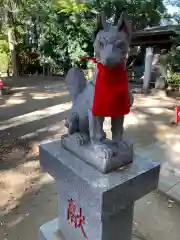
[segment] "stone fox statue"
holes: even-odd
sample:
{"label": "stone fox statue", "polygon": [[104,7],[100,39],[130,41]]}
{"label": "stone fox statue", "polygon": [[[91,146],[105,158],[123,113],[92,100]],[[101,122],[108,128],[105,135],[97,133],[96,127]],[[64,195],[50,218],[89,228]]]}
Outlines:
{"label": "stone fox statue", "polygon": [[[92,144],[101,145],[106,136],[103,127],[104,117],[111,117],[111,121],[112,141],[118,144],[122,140],[124,115],[128,114],[133,102],[133,96],[128,90],[128,82],[125,67],[125,59],[128,52],[129,43],[131,36],[130,27],[125,19],[124,13],[122,13],[117,25],[115,26],[108,26],[106,22],[104,14],[101,13],[98,17],[97,24],[94,36],[94,45],[95,59],[97,66],[92,81],[87,81],[82,71],[78,68],[71,68],[67,75],[66,81],[72,100],[72,107],[66,120],[65,125],[68,129],[68,134],[71,135],[77,133],[82,144],[90,139]],[[118,84],[120,88],[124,81],[126,89],[122,91],[120,90],[116,92],[116,85],[112,93],[113,79],[108,79],[108,83],[105,90],[100,85],[96,90],[96,85],[98,85],[99,78],[103,78],[103,76],[107,78],[108,74],[112,75],[116,78],[117,73],[119,80]],[[113,101],[112,99],[115,93],[117,96]],[[110,100],[106,105],[106,99]],[[123,112],[124,106],[126,104],[126,108]],[[122,100],[126,97],[126,101]],[[121,96],[121,91],[123,95],[125,96]]]}

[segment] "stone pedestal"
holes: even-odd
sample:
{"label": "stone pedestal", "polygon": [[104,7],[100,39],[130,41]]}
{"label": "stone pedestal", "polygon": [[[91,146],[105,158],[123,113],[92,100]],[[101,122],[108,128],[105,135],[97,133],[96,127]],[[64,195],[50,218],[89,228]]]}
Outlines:
{"label": "stone pedestal", "polygon": [[[65,240],[65,239],[61,231],[59,230],[58,225],[58,218],[55,219],[43,225],[40,229],[40,233],[39,238],[44,240],[50,239],[55,240]],[[132,240],[140,240],[142,239],[135,236],[132,236]],[[72,239],[74,239],[73,237],[72,235]]]}
{"label": "stone pedestal", "polygon": [[111,240],[115,239],[124,240],[132,240],[132,226],[133,220],[134,202],[140,198],[153,190],[157,187],[160,168],[160,164],[146,160],[138,156],[134,156],[134,162],[125,168],[114,171],[107,174],[100,173],[96,169],[61,147],[61,141],[56,141],[40,145],[40,161],[42,169],[54,177],[57,183],[59,203],[58,214],[58,219],[48,223],[41,227],[40,232],[40,240],[78,240],[82,239],[97,240]]}

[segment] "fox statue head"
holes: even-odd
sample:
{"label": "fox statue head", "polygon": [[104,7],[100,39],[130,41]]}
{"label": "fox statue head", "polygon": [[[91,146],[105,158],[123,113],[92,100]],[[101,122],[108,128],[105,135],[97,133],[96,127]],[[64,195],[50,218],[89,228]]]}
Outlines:
{"label": "fox statue head", "polygon": [[100,13],[97,19],[97,23],[94,35],[94,48],[95,56],[98,62],[104,65],[109,67],[117,65],[121,63],[125,58],[128,52],[130,39],[131,39],[131,31],[130,26],[126,19],[125,20],[125,15],[126,14],[122,13],[118,22],[116,26],[108,26],[104,13]]}

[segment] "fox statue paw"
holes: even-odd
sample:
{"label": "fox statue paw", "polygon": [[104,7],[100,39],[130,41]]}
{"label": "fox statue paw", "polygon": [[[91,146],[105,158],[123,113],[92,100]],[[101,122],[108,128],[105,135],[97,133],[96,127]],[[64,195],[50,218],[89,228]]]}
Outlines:
{"label": "fox statue paw", "polygon": [[114,150],[105,144],[103,143],[92,143],[93,145],[93,147],[97,153],[98,157],[100,157],[102,159],[111,159],[111,158],[116,156],[117,154]]}

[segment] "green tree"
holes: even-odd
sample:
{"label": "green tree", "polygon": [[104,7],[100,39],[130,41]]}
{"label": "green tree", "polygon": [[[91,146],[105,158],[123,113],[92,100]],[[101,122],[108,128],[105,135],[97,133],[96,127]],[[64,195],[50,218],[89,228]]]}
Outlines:
{"label": "green tree", "polygon": [[[99,11],[104,11],[110,23],[116,23],[123,9],[126,8],[129,14],[129,17],[133,24],[135,30],[144,28],[144,27],[157,25],[165,12],[165,9],[162,0],[135,0],[127,1],[109,0],[105,1],[101,0],[92,0],[84,2],[73,0],[54,0],[50,1],[46,0],[0,0],[1,5],[0,9],[1,13],[0,15],[2,19],[0,28],[5,37],[9,39],[9,43],[13,68],[15,74],[25,71],[24,66],[28,65],[32,65],[39,68],[45,64],[51,65],[57,71],[65,72],[73,65],[78,65],[82,67],[86,67],[86,63],[82,63],[78,58],[79,55],[87,54],[92,56],[93,52],[92,38],[93,30],[95,25],[96,15]],[[32,53],[37,56],[31,59]]]}
{"label": "green tree", "polygon": [[5,73],[7,72],[9,64],[10,59],[9,58],[10,54],[9,56],[9,51],[8,42],[5,40],[0,40],[0,64],[1,62],[0,67],[0,72]]}

